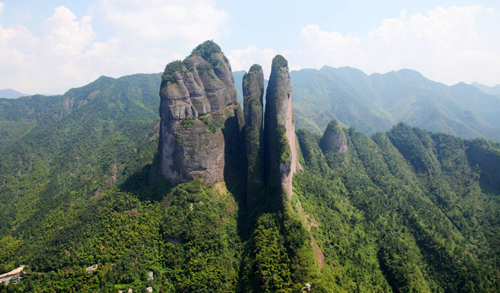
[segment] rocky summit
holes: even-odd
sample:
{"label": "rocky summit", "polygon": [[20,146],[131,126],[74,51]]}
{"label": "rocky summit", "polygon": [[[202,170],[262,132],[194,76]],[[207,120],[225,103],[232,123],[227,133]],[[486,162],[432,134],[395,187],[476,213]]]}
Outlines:
{"label": "rocky summit", "polygon": [[265,126],[263,109],[264,83],[264,75],[260,65],[253,65],[243,79],[244,103],[244,115],[238,102],[231,66],[218,45],[211,41],[207,41],[194,49],[190,56],[183,61],[176,61],[167,65],[162,77],[160,92],[161,101],[160,110],[159,173],[174,184],[199,179],[211,184],[233,177],[235,184],[247,186],[247,201],[250,205],[263,194],[279,200],[284,193],[289,201],[292,194],[292,178],[297,169],[297,151],[290,79],[288,64],[285,58],[279,55],[274,58],[266,96]]}
{"label": "rocky summit", "polygon": [[[211,41],[207,41],[194,49],[190,56],[183,61],[176,61],[168,64],[163,74],[160,91],[160,113],[161,117],[159,151],[160,164],[159,169],[160,174],[174,184],[202,178],[206,183],[214,183],[223,180],[227,159],[241,148],[238,144],[228,143],[228,139],[238,140],[238,134],[244,124],[241,108],[237,100],[237,96],[230,64],[218,45]],[[236,132],[236,135],[226,135],[230,132]]]}

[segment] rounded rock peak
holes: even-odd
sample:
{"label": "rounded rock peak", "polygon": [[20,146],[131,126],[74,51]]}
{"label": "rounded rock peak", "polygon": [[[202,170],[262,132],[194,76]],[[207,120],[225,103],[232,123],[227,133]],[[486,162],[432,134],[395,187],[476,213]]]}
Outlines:
{"label": "rounded rock peak", "polygon": [[262,71],[262,67],[258,64],[255,64],[251,66],[249,70],[249,73],[252,73]]}
{"label": "rounded rock peak", "polygon": [[219,45],[217,44],[212,40],[208,40],[203,43],[199,45],[192,51],[191,55],[197,55],[201,56],[204,60],[209,60],[213,53],[222,53],[222,51]]}
{"label": "rounded rock peak", "polygon": [[323,151],[325,153],[332,151],[346,153],[348,149],[347,146],[347,139],[342,129],[338,123],[337,120],[333,119],[329,123],[320,142],[320,147]]}
{"label": "rounded rock peak", "polygon": [[169,82],[174,83],[178,80],[177,79],[176,73],[182,72],[186,70],[186,66],[185,65],[182,61],[179,60],[168,63],[167,66],[166,66],[162,77],[162,81],[165,82]]}
{"label": "rounded rock peak", "polygon": [[288,62],[283,56],[278,54],[278,55],[275,56],[272,61],[272,68],[277,68],[288,67]]}
{"label": "rounded rock peak", "polygon": [[330,130],[334,130],[338,125],[338,123],[336,119],[332,119],[328,124],[326,129],[332,131]]}

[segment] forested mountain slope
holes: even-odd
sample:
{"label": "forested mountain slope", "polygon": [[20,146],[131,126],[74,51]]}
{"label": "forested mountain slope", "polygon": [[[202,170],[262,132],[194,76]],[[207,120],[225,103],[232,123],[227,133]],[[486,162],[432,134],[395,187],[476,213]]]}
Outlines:
{"label": "forested mountain slope", "polygon": [[320,137],[307,130],[299,130],[298,134],[306,166],[305,171],[298,175],[295,182],[296,208],[309,216],[303,221],[312,227],[311,231],[324,254],[326,265],[323,269],[323,282],[339,291],[389,291],[389,287],[395,292],[496,292],[500,286],[498,259],[500,250],[498,232],[500,183],[499,179],[500,145],[480,139],[469,141],[445,134],[434,134],[399,123],[387,133],[377,133],[370,138],[351,128],[346,131],[349,154],[347,161],[342,153],[322,151],[319,146]]}
{"label": "forested mountain slope", "polygon": [[159,102],[157,96],[160,74],[138,74],[115,79],[102,76],[95,81],[83,87],[70,90],[63,95],[53,96],[46,96],[38,95],[23,97],[16,99],[0,99],[0,148],[28,133],[35,127],[39,126],[35,132],[40,131],[40,127],[47,127],[56,123],[65,123],[74,118],[64,119],[71,114],[75,116],[81,116],[83,112],[88,120],[118,120],[122,121],[133,120],[154,120],[158,118],[158,108]]}
{"label": "forested mountain slope", "polygon": [[[102,77],[85,87],[71,90],[62,96],[46,97],[37,96],[4,101],[0,107],[2,123],[10,123],[10,127],[2,127],[4,131],[15,129],[18,125],[29,125],[25,132],[14,133],[5,140],[6,135],[2,134],[2,144],[0,148],[0,231],[3,253],[10,255],[22,248],[23,253],[19,255],[15,254],[19,262],[30,263],[41,254],[38,245],[54,234],[53,220],[64,221],[65,212],[74,213],[81,208],[87,209],[87,199],[100,194],[114,185],[122,182],[149,162],[156,150],[156,139],[158,135],[157,90],[159,83],[159,75],[137,75],[115,79]],[[2,270],[12,267],[13,263],[5,259],[6,255],[2,253]],[[52,264],[44,264],[37,268],[45,269],[50,268]],[[47,245],[46,249],[53,248],[59,245]],[[55,260],[59,256],[50,254]]]}
{"label": "forested mountain slope", "polygon": [[[247,254],[264,259],[286,251],[282,244],[289,240],[280,235],[272,219],[262,218],[255,224],[239,193],[230,193],[223,184],[208,186],[198,181],[182,184],[174,189],[167,186],[160,193],[150,186],[149,171],[157,142],[155,125],[151,124],[130,140],[114,140],[115,151],[94,160],[81,159],[88,166],[73,180],[63,163],[59,169],[36,163],[17,179],[8,182],[1,188],[3,219],[0,256],[3,272],[24,263],[29,269],[22,282],[8,288],[29,291],[48,292],[52,290],[105,291],[133,288],[137,291],[150,285],[159,292],[171,292],[175,289],[186,292],[246,291]],[[444,134],[433,134],[400,123],[390,131],[369,137],[353,129],[345,129],[348,152],[323,151],[319,145],[321,137],[304,129],[297,131],[302,150],[304,170],[295,175],[292,206],[320,249],[313,258],[324,261],[321,273],[309,281],[316,292],[386,291],[491,292],[499,289],[499,242],[500,145],[483,140],[465,140]],[[108,164],[121,161],[123,170],[138,170],[130,175],[125,171],[110,191],[104,191],[112,185]],[[288,286],[282,282],[291,276],[283,275],[264,286]],[[97,272],[89,275],[83,268],[99,263]],[[147,271],[154,271],[155,280],[147,281]],[[79,160],[69,153],[63,161]],[[248,239],[260,239],[258,246]],[[280,269],[269,266],[258,270]],[[256,293],[266,287],[254,287]]]}

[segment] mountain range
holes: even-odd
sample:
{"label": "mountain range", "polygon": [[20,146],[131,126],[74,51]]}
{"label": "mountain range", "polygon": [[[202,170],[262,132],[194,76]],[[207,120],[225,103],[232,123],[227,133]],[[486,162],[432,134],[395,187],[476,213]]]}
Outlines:
{"label": "mountain range", "polygon": [[490,86],[485,85],[475,82],[471,84],[471,85],[476,87],[482,91],[487,94],[494,95],[500,95],[500,85]]}
{"label": "mountain range", "polygon": [[[294,91],[294,108],[296,112],[298,128],[307,128],[316,133],[322,133],[330,120],[335,117],[342,125],[354,127],[367,134],[388,130],[398,122],[403,122],[432,131],[452,134],[465,138],[483,137],[497,141],[500,141],[500,86],[490,87],[476,83],[469,85],[462,83],[451,86],[429,80],[416,71],[406,69],[388,73],[368,75],[357,69],[348,67],[336,68],[326,66],[319,70],[305,69],[291,72],[291,80]],[[235,71],[234,76],[239,103],[243,104],[242,81],[245,71]],[[24,132],[29,126],[29,119],[15,127],[2,127],[4,132],[13,131]],[[12,90],[2,90],[6,98],[12,99],[26,95]],[[0,117],[0,123],[11,120]],[[265,79],[265,88],[267,88],[268,79]],[[9,136],[0,137],[3,141]]]}

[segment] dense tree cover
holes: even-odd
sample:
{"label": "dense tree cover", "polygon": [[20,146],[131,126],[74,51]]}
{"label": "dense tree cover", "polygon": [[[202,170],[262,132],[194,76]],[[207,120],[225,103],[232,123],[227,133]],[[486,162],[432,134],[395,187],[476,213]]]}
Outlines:
{"label": "dense tree cover", "polygon": [[83,234],[82,225],[92,225],[92,215],[82,214],[81,210],[87,210],[90,198],[98,196],[111,187],[137,175],[146,164],[151,161],[156,151],[158,134],[157,93],[160,75],[138,75],[115,79],[102,77],[85,87],[71,90],[64,95],[52,97],[31,97],[5,101],[0,106],[0,119],[6,123],[30,123],[30,130],[20,134],[7,141],[0,137],[0,241],[0,272],[5,272],[25,263],[34,272],[54,272],[67,267],[92,265],[90,257],[75,254],[65,257],[67,252],[59,250],[73,244],[78,244],[98,235],[89,230]]}
{"label": "dense tree cover", "polygon": [[492,235],[497,229],[491,220],[498,219],[500,191],[489,179],[485,164],[475,164],[469,153],[480,145],[498,156],[498,144],[485,141],[467,141],[445,134],[432,134],[420,129],[399,124],[386,134],[378,133],[369,138],[351,128],[347,131],[349,150],[349,164],[345,162],[339,153],[329,153],[322,155],[318,145],[320,137],[306,130],[299,130],[299,138],[307,167],[295,180],[296,210],[303,210],[308,216],[305,221],[323,252],[326,264],[323,270],[321,283],[328,288],[334,288],[338,291],[361,291],[430,292],[497,292],[500,285],[498,259],[498,234]]}
{"label": "dense tree cover", "polygon": [[[116,79],[101,78],[87,88],[74,89],[61,96],[42,99],[47,105],[30,104],[33,100],[16,102],[23,115],[1,114],[1,123],[25,123],[27,128],[0,138],[0,274],[26,264],[26,273],[18,284],[0,285],[0,292],[114,292],[131,289],[138,293],[150,286],[157,292],[297,292],[309,282],[314,292],[498,292],[500,285],[499,257],[500,253],[500,144],[481,139],[468,140],[398,124],[392,130],[369,137],[351,128],[345,130],[348,142],[348,154],[322,151],[319,145],[321,137],[307,130],[298,130],[302,169],[294,176],[294,192],[291,203],[281,194],[266,194],[262,204],[248,207],[245,198],[246,186],[235,178],[211,186],[197,180],[174,187],[154,174],[158,139],[157,91],[161,76],[139,76]],[[0,113],[15,113],[13,106],[0,105]],[[97,263],[98,269],[90,274],[84,269]],[[154,272],[154,280],[147,280],[149,271]]]}
{"label": "dense tree cover", "polygon": [[212,68],[215,70],[221,66],[223,67],[222,60],[228,64],[229,62],[227,58],[222,52],[221,48],[213,41],[209,40],[199,45],[192,51],[192,55],[198,55],[208,62],[205,66],[198,67],[196,68],[200,71],[210,70]]}
{"label": "dense tree cover", "polygon": [[247,241],[242,260],[241,278],[238,291],[243,292],[298,292],[307,283],[312,283],[318,280],[318,269],[314,263],[314,257],[311,246],[311,237],[297,216],[288,207],[282,212],[269,212],[259,213],[254,223],[250,228],[252,232]]}
{"label": "dense tree cover", "polygon": [[[154,111],[155,104],[151,99],[152,93],[147,89],[157,88],[159,80],[154,81],[154,75],[126,77],[108,83],[108,78],[101,78],[86,87],[69,91],[63,96],[53,97],[63,104],[67,101],[72,101],[62,116],[54,118],[51,113],[36,118],[30,118],[35,125],[29,132],[0,148],[0,236],[15,234],[30,235],[40,221],[55,209],[61,206],[69,207],[81,200],[108,188],[116,182],[120,182],[150,161],[156,149],[157,125],[157,115]],[[45,106],[52,111],[57,106]],[[12,100],[14,104],[23,100]],[[41,112],[46,111],[42,104]],[[9,119],[8,115],[2,118]]]}
{"label": "dense tree cover", "polygon": [[[236,252],[240,251],[240,245],[236,231],[236,214],[238,210],[234,197],[222,185],[208,187],[203,183],[198,181],[177,186],[159,202],[141,201],[135,195],[122,192],[114,188],[100,195],[95,196],[66,212],[59,210],[42,222],[47,232],[29,250],[21,248],[19,252],[26,255],[16,257],[22,261],[29,263],[29,270],[20,283],[6,288],[16,291],[44,292],[79,291],[115,292],[119,289],[132,289],[140,292],[150,285],[158,292],[170,292],[174,287],[181,292],[211,292],[216,291],[229,292],[234,291],[238,265]],[[83,268],[94,264],[98,264],[98,271],[88,274]],[[154,272],[154,280],[149,281],[146,274],[150,271]]]}
{"label": "dense tree cover", "polygon": [[[129,288],[140,290],[148,286],[163,287],[169,285],[159,260],[164,248],[161,236],[158,232],[161,219],[161,211],[158,205],[140,201],[133,195],[121,192],[115,188],[100,195],[95,196],[84,202],[77,204],[68,211],[56,210],[42,222],[45,232],[28,248],[20,248],[19,262],[28,264],[28,274],[24,275],[22,281],[16,285],[9,285],[8,289],[29,292],[73,292],[90,291],[115,292],[120,288]],[[95,264],[99,265],[95,273],[87,273],[84,268]],[[147,280],[147,271],[155,271],[155,278],[152,282]],[[24,242],[29,245],[29,238]]]}

